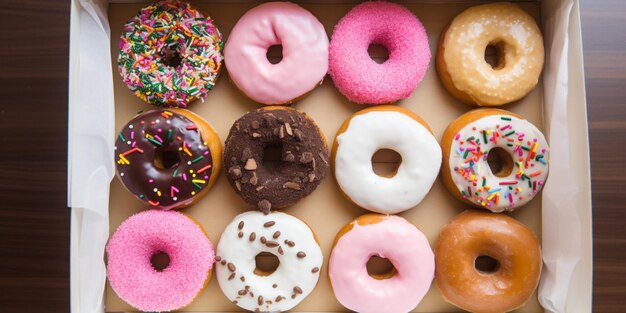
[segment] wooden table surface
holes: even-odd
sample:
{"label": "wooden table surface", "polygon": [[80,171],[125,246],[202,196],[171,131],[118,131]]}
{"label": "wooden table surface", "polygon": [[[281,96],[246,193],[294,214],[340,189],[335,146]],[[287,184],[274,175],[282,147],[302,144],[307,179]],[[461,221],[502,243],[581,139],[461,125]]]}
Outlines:
{"label": "wooden table surface", "polygon": [[[24,0],[20,1],[0,0],[0,38],[5,38],[0,48],[0,312],[69,312],[69,210],[66,206],[67,111],[69,23],[69,1]],[[581,0],[590,138],[591,142],[594,236],[594,312],[626,312],[626,145],[626,43],[626,0]]]}

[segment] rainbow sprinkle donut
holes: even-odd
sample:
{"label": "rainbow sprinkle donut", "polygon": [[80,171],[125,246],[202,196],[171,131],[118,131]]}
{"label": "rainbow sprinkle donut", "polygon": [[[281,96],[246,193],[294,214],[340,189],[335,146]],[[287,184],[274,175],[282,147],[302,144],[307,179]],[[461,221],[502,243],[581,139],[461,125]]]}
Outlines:
{"label": "rainbow sprinkle donut", "polygon": [[188,3],[176,1],[161,1],[144,8],[124,25],[123,33],[120,39],[120,53],[118,59],[118,68],[124,82],[139,98],[151,104],[173,107],[185,107],[191,102],[197,99],[204,100],[218,78],[223,59],[222,51],[223,45],[221,34],[211,18],[199,12]]}

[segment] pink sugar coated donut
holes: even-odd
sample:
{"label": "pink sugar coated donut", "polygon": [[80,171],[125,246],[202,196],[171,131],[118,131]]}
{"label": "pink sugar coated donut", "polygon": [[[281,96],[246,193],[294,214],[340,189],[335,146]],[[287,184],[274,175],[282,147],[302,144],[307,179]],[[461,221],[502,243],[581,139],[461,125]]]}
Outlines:
{"label": "pink sugar coated donut", "polygon": [[[113,289],[120,297],[132,306],[142,311],[169,311],[188,306],[203,288],[214,263],[214,249],[203,229],[192,220],[180,212],[172,211],[149,210],[134,215],[124,221],[110,239],[106,249],[108,256],[107,275]],[[169,265],[159,273],[151,264],[151,257],[158,252],[166,253],[170,259]]]}
{"label": "pink sugar coated donut", "polygon": [[[431,57],[426,30],[422,24],[413,13],[401,5],[385,2],[366,2],[355,7],[339,21],[334,30],[329,47],[329,72],[337,88],[351,101],[363,104],[379,104],[390,103],[409,97],[423,78],[428,67]],[[371,59],[367,51],[370,44],[378,44],[384,46],[389,52],[389,59],[381,65]]]}

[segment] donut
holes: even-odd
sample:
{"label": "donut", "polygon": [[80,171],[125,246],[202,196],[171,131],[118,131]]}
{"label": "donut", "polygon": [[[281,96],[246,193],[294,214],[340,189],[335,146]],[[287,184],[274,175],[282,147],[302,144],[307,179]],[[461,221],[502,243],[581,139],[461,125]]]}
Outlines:
{"label": "donut", "polygon": [[[490,313],[508,312],[523,306],[533,293],[538,284],[542,265],[540,245],[534,233],[524,225],[506,215],[475,211],[466,211],[458,215],[443,228],[435,244],[435,281],[445,300],[462,309],[473,312]],[[491,259],[493,263],[485,268],[481,268],[479,261],[481,257]]]}
{"label": "donut", "polygon": [[206,16],[185,1],[158,1],[144,8],[124,25],[119,44],[118,69],[123,81],[134,94],[145,102],[156,105],[171,107],[184,107],[197,99],[204,99],[215,84],[220,72],[223,59],[222,51],[223,43],[221,34],[210,17]]}
{"label": "donut", "polygon": [[[250,211],[239,215],[227,226],[221,237],[217,247],[217,257],[216,276],[220,287],[226,297],[238,306],[244,309],[257,312],[285,312],[296,306],[312,292],[318,281],[323,260],[323,256],[316,237],[306,223],[290,215],[278,211],[266,215],[258,211]],[[261,253],[269,253],[278,258],[279,264],[275,271],[269,272],[257,268],[254,257]]]}
{"label": "donut", "polygon": [[[417,306],[429,289],[434,277],[435,267],[434,255],[424,234],[408,221],[400,217],[377,214],[366,214],[347,224],[340,230],[335,239],[329,262],[328,273],[334,294],[340,303],[350,310],[365,313],[376,313],[380,312],[395,313],[409,312]],[[387,258],[393,266],[391,272],[375,275],[370,275],[365,265],[372,256]]]}
{"label": "donut", "polygon": [[[513,211],[529,202],[534,196],[540,192],[548,176],[549,162],[549,147],[543,134],[532,124],[518,115],[499,109],[486,108],[471,111],[461,116],[451,123],[445,131],[442,139],[443,159],[442,174],[444,183],[450,192],[459,199],[471,205],[494,212]],[[491,154],[500,159],[500,168],[491,168],[488,160]]]}
{"label": "donut", "polygon": [[[513,102],[523,98],[534,89],[538,82],[544,63],[544,50],[542,34],[535,20],[516,4],[503,2],[474,6],[460,13],[443,31],[440,37],[436,60],[436,66],[441,82],[452,95],[464,103],[482,106],[496,106]],[[494,67],[485,61],[485,51],[490,46],[497,50],[498,62]]]}
{"label": "donut", "polygon": [[167,210],[184,208],[196,202],[205,195],[215,182],[221,169],[222,144],[215,130],[199,116],[187,110],[173,108],[146,111],[136,116],[122,128],[118,135],[115,145],[115,152],[117,156],[116,173],[124,187],[139,199],[153,207]]}
{"label": "donut", "polygon": [[[246,202],[266,213],[273,208],[286,208],[314,191],[325,176],[329,158],[327,145],[324,135],[312,119],[304,113],[288,107],[268,106],[247,113],[236,121],[230,130],[225,146],[226,177],[233,188]],[[270,148],[280,149],[280,162],[274,169],[264,166],[265,151]]]}
{"label": "donut", "polygon": [[[296,4],[288,2],[268,2],[255,7],[245,13],[237,22],[230,34],[224,50],[226,66],[232,81],[240,91],[256,102],[267,105],[280,105],[289,104],[300,99],[320,85],[328,70],[328,38],[323,26],[313,14]],[[274,65],[268,60],[267,53],[269,48],[275,45],[282,45],[282,59]]]}
{"label": "donut", "polygon": [[[356,6],[343,17],[335,27],[331,38],[329,50],[329,73],[337,89],[352,102],[364,104],[384,104],[407,98],[411,95],[423,78],[429,65],[431,57],[426,30],[418,18],[406,8],[398,4],[387,2],[366,2]],[[389,57],[383,64],[376,63],[368,53],[368,47],[373,44],[383,45],[388,51]]]}
{"label": "donut", "polygon": [[[421,117],[409,110],[401,107],[386,105],[367,108],[352,115],[346,120],[338,131],[333,144],[331,159],[334,175],[343,194],[358,206],[371,211],[386,214],[394,214],[413,208],[422,201],[432,186],[438,174],[441,163],[441,149],[429,126]],[[373,171],[371,157],[380,149],[392,149],[403,157],[397,171],[392,177],[379,176]]]}
{"label": "donut", "polygon": [[[110,239],[106,247],[107,257],[107,276],[112,288],[118,296],[136,309],[147,312],[160,312],[180,309],[188,305],[195,299],[208,283],[214,262],[214,252],[212,244],[201,226],[195,221],[183,214],[176,211],[148,210],[131,216],[122,223]],[[157,270],[151,263],[151,258],[158,253],[165,253],[169,258],[169,263],[163,270]]]}

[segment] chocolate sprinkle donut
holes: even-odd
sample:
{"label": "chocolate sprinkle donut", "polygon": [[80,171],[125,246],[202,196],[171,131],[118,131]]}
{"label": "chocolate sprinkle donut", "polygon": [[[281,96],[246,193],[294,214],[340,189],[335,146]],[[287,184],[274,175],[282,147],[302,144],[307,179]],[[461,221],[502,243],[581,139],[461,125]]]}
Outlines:
{"label": "chocolate sprinkle donut", "polygon": [[[321,131],[310,117],[304,113],[288,107],[265,107],[247,113],[234,123],[226,141],[224,159],[227,179],[238,194],[248,203],[258,207],[264,214],[275,208],[285,208],[314,191],[326,174],[329,157],[328,147]],[[275,148],[280,150],[280,162],[274,169],[263,165],[267,148]]]}

